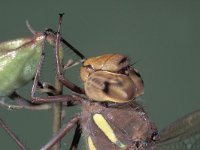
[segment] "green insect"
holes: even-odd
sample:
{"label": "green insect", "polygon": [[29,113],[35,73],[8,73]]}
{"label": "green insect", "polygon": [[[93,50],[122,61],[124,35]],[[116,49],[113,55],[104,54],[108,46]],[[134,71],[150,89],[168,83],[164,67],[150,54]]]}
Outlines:
{"label": "green insect", "polygon": [[[56,35],[45,32],[35,32],[30,26],[28,22],[27,21],[27,25],[29,29],[33,34],[33,36],[25,38],[20,38],[3,42],[0,43],[0,99],[0,105],[5,107],[12,108],[16,108],[41,109],[47,109],[51,107],[47,104],[39,105],[33,103],[29,100],[27,100],[16,93],[16,89],[17,90],[28,83],[32,80],[34,79],[38,65],[44,58],[44,43],[46,42],[55,47]],[[12,105],[7,103],[4,99],[5,97],[9,97],[13,100],[16,100],[16,105]],[[40,86],[40,87],[44,86],[39,82],[38,82]],[[45,86],[49,86],[51,85],[47,85]]]}
{"label": "green insect", "polygon": [[36,71],[37,65],[41,56],[44,43],[46,37],[44,34],[40,33],[36,34],[32,37],[13,40],[1,43],[0,46],[0,84],[1,82],[0,89],[0,96],[8,96],[12,94],[15,90],[21,87],[33,79],[34,76]]}

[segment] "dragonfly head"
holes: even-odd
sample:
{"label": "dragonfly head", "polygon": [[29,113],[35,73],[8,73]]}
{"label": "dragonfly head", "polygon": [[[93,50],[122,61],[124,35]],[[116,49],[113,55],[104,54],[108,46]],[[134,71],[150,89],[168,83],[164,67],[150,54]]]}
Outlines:
{"label": "dragonfly head", "polygon": [[143,94],[144,90],[144,86],[143,81],[140,75],[135,68],[132,67],[127,57],[121,54],[106,54],[99,56],[90,58],[85,60],[80,70],[80,74],[82,81],[83,81],[86,94],[90,99],[97,101],[109,101],[113,102],[122,103],[128,102]]}

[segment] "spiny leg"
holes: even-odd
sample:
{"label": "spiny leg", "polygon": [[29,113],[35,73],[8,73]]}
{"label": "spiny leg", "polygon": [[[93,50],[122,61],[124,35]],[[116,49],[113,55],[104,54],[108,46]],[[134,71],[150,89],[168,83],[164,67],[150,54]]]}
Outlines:
{"label": "spiny leg", "polygon": [[[43,60],[44,62],[44,53],[43,55],[42,53],[41,58],[38,64],[34,80],[31,92],[31,98],[33,103],[46,103],[57,102],[74,101],[79,101],[84,98],[81,97],[76,95],[67,95],[49,96],[41,96],[39,97],[35,96],[36,89],[38,85],[39,77],[41,71]],[[59,58],[60,58],[59,54],[60,38],[60,33],[59,35],[60,29],[60,25],[62,17],[62,15],[60,15],[58,31],[56,37],[56,56],[56,66],[58,74],[62,73],[61,72],[61,63]],[[84,90],[80,88],[68,80],[66,78],[65,80],[61,81],[64,85],[73,91],[79,93],[83,94],[84,92]],[[54,41],[55,39],[55,34],[54,36]],[[72,65],[69,62],[70,66]],[[47,35],[48,37],[48,32]]]}
{"label": "spiny leg", "polygon": [[[61,25],[63,14],[60,14],[59,21],[58,31],[56,35],[56,67],[57,65],[56,69],[57,73],[56,72],[57,77],[61,83],[71,90],[75,92],[80,94],[84,94],[85,93],[83,89],[79,87],[67,79],[65,78],[64,77],[61,70],[61,65],[62,67],[61,63],[59,49],[61,37],[60,35]],[[70,47],[68,48],[74,49],[71,45],[66,45]]]}
{"label": "spiny leg", "polygon": [[[60,18],[59,23],[58,32],[55,32],[55,31],[51,29],[47,29],[46,32],[49,33],[53,33],[51,34],[56,35],[56,64],[57,68],[56,68],[57,73],[55,74],[57,74],[57,78],[58,78],[60,82],[68,88],[73,91],[80,94],[85,94],[84,89],[81,88],[70,81],[66,78],[64,76],[61,70],[61,64],[59,51],[60,41],[66,45],[68,47],[77,55],[81,58],[80,62],[83,62],[85,60],[85,56],[81,53],[74,47],[69,43],[62,37],[61,37],[60,33],[62,18],[63,14],[60,14]],[[73,64],[68,62],[68,64],[64,65],[64,70],[65,70],[71,67],[77,65],[75,64],[79,64],[76,62]]]}
{"label": "spiny leg", "polygon": [[[21,96],[16,92],[14,92],[9,96],[8,97],[15,103],[8,103],[5,99],[7,98],[5,97],[0,97],[0,106],[3,107],[4,107],[10,110],[19,109],[23,109],[23,108],[31,110],[46,110],[51,108],[52,106],[51,104],[47,104],[43,103],[41,104],[33,103],[29,100]],[[56,91],[55,87],[47,83],[43,82],[44,83],[38,82],[38,84],[37,84],[39,88],[37,89],[39,92],[40,93],[45,93],[49,96],[53,96],[56,95]],[[79,103],[75,100],[76,101],[67,101],[63,102],[63,105],[66,106],[73,106],[78,104]]]}
{"label": "spiny leg", "polygon": [[13,93],[8,97],[15,102],[13,103],[15,104],[11,104],[7,102],[6,103],[5,97],[0,98],[0,106],[3,107],[4,107],[10,110],[17,109],[21,109],[23,108],[31,110],[46,110],[51,108],[51,105],[49,104],[35,104],[28,100],[22,97],[15,92]]}
{"label": "spiny leg", "polygon": [[0,127],[14,140],[21,150],[27,150],[27,149],[24,145],[15,134],[15,133],[11,131],[12,130],[8,128],[8,126],[4,123],[2,119],[0,117]]}
{"label": "spiny leg", "polygon": [[80,116],[76,116],[72,118],[68,123],[63,126],[53,138],[49,140],[49,142],[42,147],[41,150],[48,150],[53,146],[65,136],[74,126],[80,122]]}
{"label": "spiny leg", "polygon": [[[80,60],[85,60],[85,56],[81,53],[74,47],[61,36],[60,37],[60,41],[66,45],[68,47],[77,55],[82,59]],[[56,32],[52,29],[49,28],[47,29],[46,30],[47,33],[53,33],[51,34],[55,35],[58,33]]]}
{"label": "spiny leg", "polygon": [[75,100],[80,101],[82,98],[80,96],[74,95],[66,95],[50,96],[45,96],[37,97],[34,95],[38,86],[40,71],[41,73],[42,64],[44,60],[44,55],[41,55],[41,58],[39,63],[37,67],[37,70],[35,75],[33,84],[31,92],[31,95],[32,103],[45,103],[60,102],[70,101]]}
{"label": "spiny leg", "polygon": [[77,125],[73,139],[70,149],[71,150],[77,150],[77,149],[80,139],[82,132],[82,130],[80,124],[81,123],[77,123]]}
{"label": "spiny leg", "polygon": [[81,101],[83,98],[81,96],[75,95],[66,95],[50,96],[43,96],[37,97],[33,94],[35,94],[39,79],[40,69],[41,71],[42,62],[44,58],[43,55],[38,66],[34,80],[34,81],[31,92],[31,98],[33,103],[45,103],[60,102]]}
{"label": "spiny leg", "polygon": [[[8,98],[9,98],[15,103],[10,103],[6,100],[5,100],[7,97],[0,97],[0,106],[3,107],[4,107],[10,110],[19,109],[23,109],[23,108],[31,110],[46,110],[51,108],[51,104],[39,104],[33,103],[29,100],[21,96],[16,92],[13,92],[12,94],[8,96]],[[49,95],[50,96],[55,95],[55,88],[51,85],[47,83],[44,83],[38,82],[39,89],[37,90],[41,93],[45,93]],[[34,78],[33,79],[34,81]]]}
{"label": "spiny leg", "polygon": [[[72,83],[67,79],[64,78],[64,76],[61,71],[61,66],[60,55],[59,50],[60,40],[64,41],[65,44],[79,56],[80,56],[83,61],[84,57],[77,49],[76,49],[61,37],[60,33],[62,18],[63,15],[60,14],[59,24],[58,31],[56,35],[56,58],[57,74],[56,72],[57,77],[61,83],[73,91],[80,94],[85,94],[84,90]],[[79,120],[77,123],[77,125],[73,139],[70,149],[71,150],[76,150],[79,142],[80,141],[81,133],[82,132],[80,126],[80,117]],[[64,67],[64,69],[67,69],[76,64],[73,64],[72,61],[69,60],[67,64]]]}

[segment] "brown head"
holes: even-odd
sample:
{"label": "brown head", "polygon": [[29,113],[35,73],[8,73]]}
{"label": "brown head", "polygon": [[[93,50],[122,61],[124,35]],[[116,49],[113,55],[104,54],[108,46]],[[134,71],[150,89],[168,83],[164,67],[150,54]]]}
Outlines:
{"label": "brown head", "polygon": [[143,94],[144,90],[143,80],[142,79],[140,75],[135,68],[132,67],[126,56],[125,56],[121,54],[107,54],[96,57],[93,57],[85,60],[80,70],[80,75],[83,82],[86,95],[91,99],[97,101],[108,101],[122,103],[130,101]]}

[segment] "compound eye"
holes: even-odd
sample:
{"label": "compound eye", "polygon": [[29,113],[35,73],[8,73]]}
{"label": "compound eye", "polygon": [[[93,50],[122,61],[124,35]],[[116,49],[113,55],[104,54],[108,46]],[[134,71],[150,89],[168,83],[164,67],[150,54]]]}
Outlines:
{"label": "compound eye", "polygon": [[144,92],[144,83],[140,75],[136,69],[131,67],[130,68],[128,71],[129,76],[132,80],[134,83],[136,87],[136,97],[137,97],[143,94]]}
{"label": "compound eye", "polygon": [[94,100],[97,101],[109,101],[121,103],[127,102],[135,98],[136,91],[136,87],[134,83],[131,79],[131,78],[125,75],[121,74],[113,73],[106,71],[98,71],[93,73],[92,73],[84,83],[84,87],[86,94],[89,98]]}

